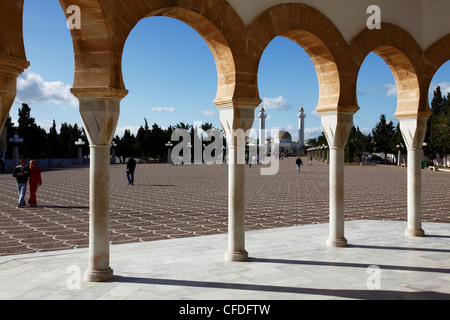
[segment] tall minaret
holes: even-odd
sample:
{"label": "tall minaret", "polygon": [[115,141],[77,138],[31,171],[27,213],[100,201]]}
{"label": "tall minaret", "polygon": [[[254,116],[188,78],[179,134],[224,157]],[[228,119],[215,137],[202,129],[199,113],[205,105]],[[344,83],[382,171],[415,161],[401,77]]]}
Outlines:
{"label": "tall minaret", "polygon": [[265,144],[266,139],[265,130],[266,129],[265,124],[265,120],[267,117],[267,116],[263,107],[262,107],[258,116],[259,120],[259,145],[260,145],[264,146]]}
{"label": "tall minaret", "polygon": [[299,145],[298,147],[300,148],[304,146],[305,138],[305,133],[304,120],[306,117],[303,107],[300,107],[299,114],[298,112],[299,124],[298,137],[299,141]]}

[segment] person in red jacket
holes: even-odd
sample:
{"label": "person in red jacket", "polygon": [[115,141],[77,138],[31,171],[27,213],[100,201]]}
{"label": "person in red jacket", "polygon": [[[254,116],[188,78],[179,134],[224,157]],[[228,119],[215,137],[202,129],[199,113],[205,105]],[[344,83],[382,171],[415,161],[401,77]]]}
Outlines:
{"label": "person in red jacket", "polygon": [[30,163],[30,177],[29,181],[30,193],[30,197],[28,203],[32,207],[37,205],[36,194],[38,187],[42,185],[41,171],[40,168],[39,169],[35,160],[31,160]]}

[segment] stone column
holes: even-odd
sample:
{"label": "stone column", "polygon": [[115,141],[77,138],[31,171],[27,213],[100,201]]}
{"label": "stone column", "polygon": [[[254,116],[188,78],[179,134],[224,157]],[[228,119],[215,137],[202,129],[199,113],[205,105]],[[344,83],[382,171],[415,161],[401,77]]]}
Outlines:
{"label": "stone column", "polygon": [[421,237],[425,235],[423,228],[422,230],[421,197],[421,172],[422,148],[427,127],[427,117],[411,117],[409,118],[400,118],[400,128],[407,147],[407,216],[408,222],[405,234],[409,236]]}
{"label": "stone column", "polygon": [[90,197],[89,204],[90,208],[89,261],[89,267],[85,274],[85,280],[93,282],[110,281],[113,277],[113,271],[110,267],[109,262],[109,248],[110,244],[109,237],[110,229],[109,225],[110,205],[110,152],[111,144],[116,128],[120,112],[120,101],[127,94],[127,90],[121,90],[109,88],[78,88],[72,89],[72,93],[79,99],[80,113],[83,123],[90,145]]}
{"label": "stone column", "polygon": [[225,254],[225,261],[246,261],[248,258],[248,253],[245,249],[245,145],[247,138],[247,130],[251,129],[254,119],[254,112],[256,105],[246,106],[230,102],[215,102],[220,111],[220,120],[226,136],[228,148],[228,203],[228,249]]}
{"label": "stone column", "polygon": [[353,113],[335,112],[321,113],[322,125],[330,148],[329,183],[329,237],[327,241],[327,246],[332,247],[343,247],[347,246],[347,241],[344,234],[344,155],[345,145],[351,130],[353,123]]}

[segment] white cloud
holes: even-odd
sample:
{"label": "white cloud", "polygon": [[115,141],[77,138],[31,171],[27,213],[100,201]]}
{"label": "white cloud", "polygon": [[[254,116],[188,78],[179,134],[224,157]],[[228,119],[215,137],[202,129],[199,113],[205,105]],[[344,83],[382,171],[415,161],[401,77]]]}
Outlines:
{"label": "white cloud", "polygon": [[438,85],[441,89],[441,92],[443,96],[447,96],[450,92],[450,82],[442,82],[438,84],[432,83],[430,87],[429,93],[432,98],[433,95]]}
{"label": "white cloud", "polygon": [[290,109],[290,106],[288,102],[281,96],[277,97],[279,98],[263,98],[263,100],[261,106],[262,107],[266,110],[286,110]]}
{"label": "white cloud", "polygon": [[382,86],[382,90],[383,88],[386,92],[386,96],[389,97],[397,97],[397,88],[395,84],[390,83]]}
{"label": "white cloud", "polygon": [[311,113],[314,118],[321,119],[321,117],[319,113],[318,113],[315,109],[311,111]]}
{"label": "white cloud", "polygon": [[323,130],[323,128],[321,127],[313,127],[311,128],[305,128],[305,138],[307,139],[316,138],[322,134]]}
{"label": "white cloud", "polygon": [[172,107],[153,107],[152,110],[152,112],[163,112],[174,113],[177,111]]}
{"label": "white cloud", "polygon": [[16,103],[38,104],[39,103],[51,103],[73,107],[78,106],[78,100],[74,97],[70,91],[70,86],[60,81],[49,82],[44,80],[41,75],[32,72],[27,70],[17,79],[17,92]]}
{"label": "white cloud", "polygon": [[122,127],[117,127],[114,136],[118,135],[121,139],[123,137],[125,130],[129,130],[132,135],[133,133],[136,137],[138,131],[140,127],[141,126],[126,126]]}
{"label": "white cloud", "polygon": [[201,111],[202,116],[207,117],[209,117],[213,118],[218,116],[218,112],[215,110],[203,110],[205,111]]}

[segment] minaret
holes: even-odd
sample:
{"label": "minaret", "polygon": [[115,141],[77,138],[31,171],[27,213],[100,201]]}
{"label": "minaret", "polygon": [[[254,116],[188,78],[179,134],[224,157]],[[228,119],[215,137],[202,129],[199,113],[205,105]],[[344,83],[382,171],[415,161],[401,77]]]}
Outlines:
{"label": "minaret", "polygon": [[299,113],[298,114],[299,122],[299,126],[298,135],[299,143],[298,147],[300,148],[304,146],[305,138],[305,133],[304,120],[306,117],[303,107],[300,107]]}
{"label": "minaret", "polygon": [[258,116],[259,120],[259,145],[261,146],[265,146],[266,137],[265,132],[265,120],[267,117],[267,116],[263,107],[262,107]]}

